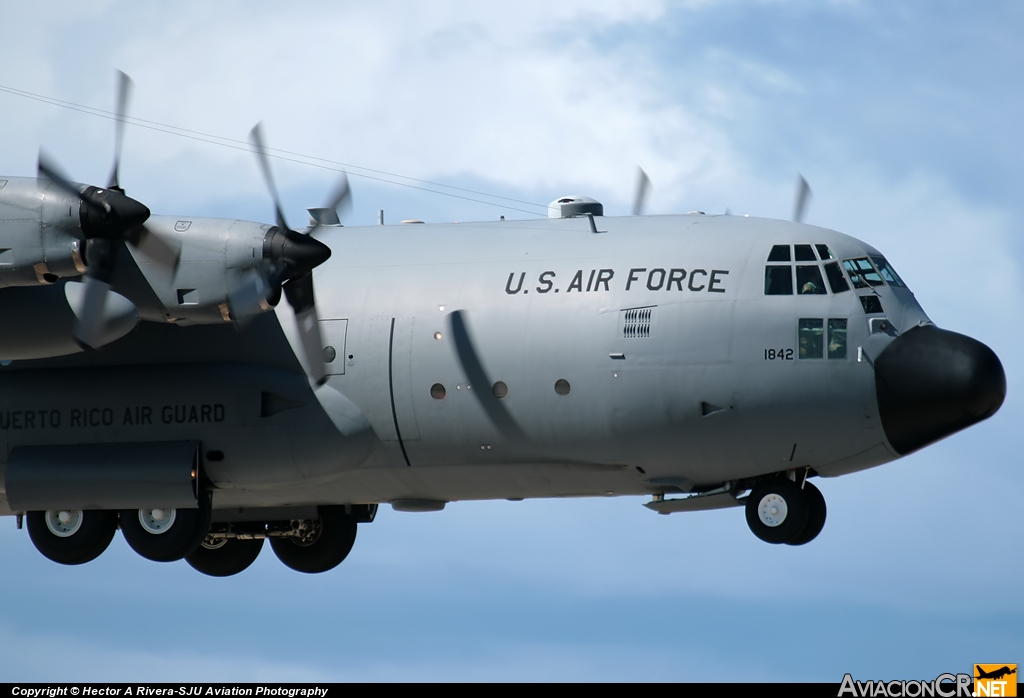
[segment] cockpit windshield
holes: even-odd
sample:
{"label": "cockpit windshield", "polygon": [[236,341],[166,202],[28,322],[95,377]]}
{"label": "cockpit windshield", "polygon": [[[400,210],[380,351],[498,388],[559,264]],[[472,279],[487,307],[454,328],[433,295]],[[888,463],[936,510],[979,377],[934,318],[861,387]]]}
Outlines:
{"label": "cockpit windshield", "polygon": [[881,286],[887,284],[903,288],[907,287],[884,258],[880,256],[869,257],[843,260],[843,265],[847,272],[854,287],[858,289]]}
{"label": "cockpit windshield", "polygon": [[847,270],[853,284],[857,288],[865,288],[869,286],[883,286],[884,282],[878,272],[867,258],[852,259],[844,260],[844,266]]}
{"label": "cockpit windshield", "polygon": [[905,288],[906,286],[885,258],[878,256],[872,256],[871,258],[882,277],[888,283],[893,286]]}

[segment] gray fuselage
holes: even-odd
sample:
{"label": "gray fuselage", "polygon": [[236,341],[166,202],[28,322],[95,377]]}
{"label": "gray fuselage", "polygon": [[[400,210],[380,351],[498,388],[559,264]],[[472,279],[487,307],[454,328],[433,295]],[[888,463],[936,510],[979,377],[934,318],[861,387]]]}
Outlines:
{"label": "gray fuselage", "polygon": [[[294,315],[284,303],[240,331],[229,324],[185,327],[143,321],[131,334],[94,353],[15,363],[0,369],[0,455],[20,446],[103,443],[199,441],[216,508],[341,503],[640,494],[699,491],[732,481],[803,467],[831,477],[899,458],[880,420],[873,361],[896,337],[929,321],[909,289],[889,283],[835,293],[824,283],[827,258],[787,264],[819,268],[817,292],[766,295],[766,261],[774,245],[826,246],[835,261],[881,255],[867,244],[831,230],[781,221],[731,216],[596,217],[596,234],[585,218],[465,224],[322,228],[318,237],[332,248],[332,258],[315,270],[316,298],[329,370],[326,385],[311,388],[293,346],[297,347]],[[114,288],[138,306],[141,317],[163,317],[141,263]],[[864,295],[877,297],[882,312],[868,313]],[[153,216],[150,225],[170,227],[178,220]]]}

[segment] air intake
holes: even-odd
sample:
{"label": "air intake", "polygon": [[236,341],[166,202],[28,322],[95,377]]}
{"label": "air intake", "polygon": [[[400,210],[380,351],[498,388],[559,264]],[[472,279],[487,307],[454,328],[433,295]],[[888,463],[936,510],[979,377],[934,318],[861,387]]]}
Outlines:
{"label": "air intake", "polygon": [[656,306],[620,310],[620,316],[623,338],[646,338],[650,337],[654,311]]}

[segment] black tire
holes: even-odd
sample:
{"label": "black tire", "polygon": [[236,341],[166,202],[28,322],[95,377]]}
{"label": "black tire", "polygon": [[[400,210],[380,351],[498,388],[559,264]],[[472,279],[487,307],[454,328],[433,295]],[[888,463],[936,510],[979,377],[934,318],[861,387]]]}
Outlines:
{"label": "black tire", "polygon": [[[107,549],[116,531],[118,523],[117,511],[88,510],[68,512],[79,520],[72,533],[69,529],[61,530],[61,526],[51,526],[60,519],[56,519],[60,512],[33,511],[27,513],[27,523],[29,535],[37,550],[49,559],[60,564],[71,565],[84,564],[95,559]],[[47,524],[48,514],[54,520]]]}
{"label": "black tire", "polygon": [[808,518],[808,499],[795,483],[785,478],[777,477],[763,482],[752,491],[746,502],[746,519],[751,531],[760,539],[771,544],[780,544],[795,540],[803,530]]}
{"label": "black tire", "polygon": [[822,530],[826,520],[827,513],[825,500],[819,489],[810,482],[805,482],[803,491],[808,503],[809,508],[807,521],[804,527],[795,539],[786,542],[790,545],[803,545],[815,539]]}
{"label": "black tire", "polygon": [[304,544],[287,537],[271,538],[272,549],[281,562],[293,570],[311,574],[324,572],[334,568],[344,560],[352,549],[357,533],[356,517],[346,514],[344,506],[325,506],[318,509],[320,528],[313,540]]}
{"label": "black tire", "polygon": [[197,509],[163,509],[165,516],[170,516],[169,512],[173,512],[173,522],[158,534],[150,532],[143,524],[140,515],[147,516],[156,510],[152,508],[124,510],[120,511],[120,524],[123,536],[131,548],[142,557],[157,562],[170,562],[183,559],[198,548],[209,530],[211,513],[209,496],[202,496]]}
{"label": "black tire", "polygon": [[221,539],[220,545],[210,545],[205,540],[193,551],[185,557],[186,562],[193,568],[204,574],[215,577],[225,577],[237,574],[249,567],[257,558],[263,547],[264,539]]}

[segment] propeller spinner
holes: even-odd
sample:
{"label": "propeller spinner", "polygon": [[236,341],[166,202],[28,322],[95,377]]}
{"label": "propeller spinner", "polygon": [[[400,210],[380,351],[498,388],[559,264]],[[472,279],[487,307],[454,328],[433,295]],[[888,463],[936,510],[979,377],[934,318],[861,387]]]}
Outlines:
{"label": "propeller spinner", "polygon": [[[228,301],[232,319],[240,325],[277,304],[283,292],[295,314],[304,356],[312,379],[316,385],[324,384],[326,373],[318,316],[315,300],[312,271],[331,256],[331,248],[313,237],[322,224],[319,220],[305,235],[288,227],[273,178],[262,133],[262,125],[258,123],[250,133],[250,138],[274,205],[277,226],[269,231],[264,241],[263,258],[269,262],[262,272],[254,270],[229,296]],[[344,172],[326,207],[335,210],[349,202],[351,193]]]}

